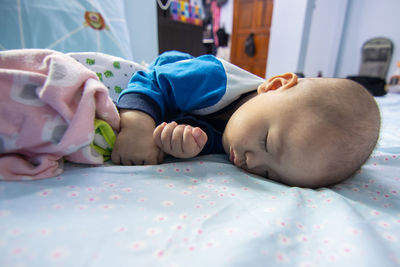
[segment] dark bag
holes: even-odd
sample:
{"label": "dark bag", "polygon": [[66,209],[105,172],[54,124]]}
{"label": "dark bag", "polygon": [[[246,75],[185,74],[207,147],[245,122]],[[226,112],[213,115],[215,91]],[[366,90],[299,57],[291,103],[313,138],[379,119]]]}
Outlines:
{"label": "dark bag", "polygon": [[385,87],[386,84],[384,80],[380,78],[376,77],[362,76],[348,76],[347,78],[356,82],[357,82],[362,85],[374,96],[382,96],[386,94]]}
{"label": "dark bag", "polygon": [[220,7],[226,4],[228,0],[217,0],[217,5]]}
{"label": "dark bag", "polygon": [[216,33],[218,38],[218,45],[221,47],[226,47],[228,44],[229,39],[229,35],[226,33],[224,28],[219,28]]}
{"label": "dark bag", "polygon": [[245,52],[249,57],[253,57],[255,54],[256,50],[254,40],[254,33],[251,33],[248,37],[245,42]]}

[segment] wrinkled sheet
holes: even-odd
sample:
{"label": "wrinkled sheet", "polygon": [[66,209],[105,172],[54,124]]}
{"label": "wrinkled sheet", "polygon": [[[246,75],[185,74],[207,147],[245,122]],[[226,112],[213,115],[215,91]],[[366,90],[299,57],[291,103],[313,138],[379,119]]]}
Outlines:
{"label": "wrinkled sheet", "polygon": [[93,167],[69,164],[63,174],[51,179],[29,182],[0,182],[0,266],[216,266],[220,267],[251,266],[400,266],[400,95],[388,95],[377,100],[381,107],[383,118],[382,134],[379,145],[366,165],[352,178],[336,186],[314,190],[286,186],[250,175],[232,165],[224,155],[211,155],[186,161],[170,162],[156,166],[112,166]]}

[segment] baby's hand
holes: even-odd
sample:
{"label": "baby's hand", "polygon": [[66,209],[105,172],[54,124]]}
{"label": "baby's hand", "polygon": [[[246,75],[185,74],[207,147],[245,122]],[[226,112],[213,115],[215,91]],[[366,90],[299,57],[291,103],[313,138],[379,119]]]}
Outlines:
{"label": "baby's hand", "polygon": [[112,160],[115,164],[130,165],[151,165],[160,163],[163,160],[164,154],[154,141],[152,134],[155,128],[155,121],[147,114],[137,110],[123,110],[120,112],[121,116],[121,130],[117,136],[111,156]]}
{"label": "baby's hand", "polygon": [[168,124],[164,122],[155,128],[153,135],[154,140],[158,147],[166,153],[171,155],[177,158],[189,158],[197,156],[201,151],[206,143],[208,138],[206,133],[198,127],[193,127],[189,125],[179,124],[175,122],[168,123]]}

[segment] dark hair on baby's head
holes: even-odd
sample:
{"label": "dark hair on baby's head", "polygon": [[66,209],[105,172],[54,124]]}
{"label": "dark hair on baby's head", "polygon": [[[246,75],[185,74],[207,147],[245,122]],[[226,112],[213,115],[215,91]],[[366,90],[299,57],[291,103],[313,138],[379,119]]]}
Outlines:
{"label": "dark hair on baby's head", "polygon": [[[346,79],[336,79],[332,78],[331,81],[332,86],[321,86],[321,90],[314,90],[312,96],[306,101],[310,111],[314,113],[319,119],[320,125],[324,128],[325,142],[327,149],[325,154],[328,160],[326,173],[326,177],[321,178],[320,185],[316,185],[316,187],[337,183],[352,176],[366,162],[376,146],[379,137],[380,125],[380,113],[376,102],[372,95],[361,85],[353,81]],[[312,82],[318,83],[320,79],[316,79]]]}

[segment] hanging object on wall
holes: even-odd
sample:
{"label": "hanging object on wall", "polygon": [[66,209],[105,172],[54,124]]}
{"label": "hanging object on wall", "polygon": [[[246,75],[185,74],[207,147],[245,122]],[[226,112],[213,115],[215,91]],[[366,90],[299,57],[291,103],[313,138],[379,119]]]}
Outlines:
{"label": "hanging object on wall", "polygon": [[[166,0],[166,2],[164,5],[163,1],[159,0],[157,0],[157,2],[159,6],[162,10],[166,10],[168,9],[170,5],[172,0]],[[164,1],[165,3],[165,0]]]}
{"label": "hanging object on wall", "polygon": [[224,27],[220,28],[219,28],[216,33],[217,34],[219,47],[226,47],[228,44],[229,39],[229,35],[226,32]]}
{"label": "hanging object on wall", "polygon": [[105,22],[104,18],[102,16],[99,12],[87,11],[86,11],[84,15],[85,21],[84,26],[88,26],[96,30],[101,30],[105,29],[107,30],[109,29]]}
{"label": "hanging object on wall", "polygon": [[245,52],[249,57],[253,57],[255,55],[256,49],[254,41],[254,33],[250,33],[250,34],[247,38],[245,42]]}
{"label": "hanging object on wall", "polygon": [[217,0],[217,3],[219,7],[221,7],[227,3],[229,1],[227,0]]}
{"label": "hanging object on wall", "polygon": [[193,5],[187,2],[183,1],[171,1],[170,7],[170,11],[171,17],[174,20],[201,26],[202,24],[202,15],[203,11],[202,8],[196,5]]}

